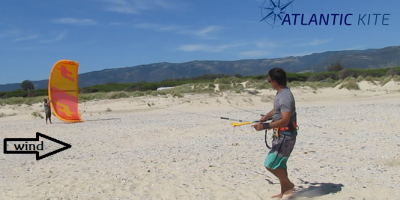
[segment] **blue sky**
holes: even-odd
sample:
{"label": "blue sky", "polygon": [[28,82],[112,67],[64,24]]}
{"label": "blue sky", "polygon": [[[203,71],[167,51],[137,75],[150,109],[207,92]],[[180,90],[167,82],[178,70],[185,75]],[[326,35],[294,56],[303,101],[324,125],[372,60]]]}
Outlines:
{"label": "blue sky", "polygon": [[[80,62],[79,73],[94,71],[111,68],[117,68],[161,62],[177,63],[198,60],[230,60],[272,58],[291,56],[298,56],[327,51],[378,48],[399,45],[400,19],[397,10],[400,6],[400,1],[390,0],[295,0],[283,11],[291,17],[291,25],[286,24],[280,25],[282,21],[275,21],[276,27],[271,26],[273,18],[261,21],[269,12],[268,8],[274,7],[270,0],[216,0],[210,1],[200,0],[37,0],[33,1],[11,0],[1,0],[0,8],[0,84],[19,83],[26,79],[34,81],[48,79],[52,66],[59,60],[65,59]],[[353,14],[346,20],[353,25],[333,25],[332,15],[328,25],[301,25],[301,21],[297,18],[297,24],[293,25],[294,21],[293,14],[304,14],[304,22],[308,23],[314,13],[319,21],[320,14],[336,14]],[[370,14],[370,25],[357,25],[360,15]],[[272,0],[281,7],[290,1],[288,0]],[[382,25],[382,14],[387,14],[385,23],[389,25]],[[362,20],[367,23],[368,15]]]}

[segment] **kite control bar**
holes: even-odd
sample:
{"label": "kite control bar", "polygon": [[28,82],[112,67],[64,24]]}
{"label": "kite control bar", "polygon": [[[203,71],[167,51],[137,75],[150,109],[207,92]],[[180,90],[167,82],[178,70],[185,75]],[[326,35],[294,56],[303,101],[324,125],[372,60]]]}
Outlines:
{"label": "kite control bar", "polygon": [[[242,123],[232,122],[231,121],[231,125],[234,127],[244,125],[255,123],[259,123],[260,121],[256,120],[258,121],[253,121],[241,120],[235,119],[224,117],[219,117],[222,119],[236,121],[237,121]],[[267,139],[267,135],[268,129],[265,129],[265,143],[267,148],[270,149],[271,149],[270,145],[268,143]],[[272,120],[272,117],[266,120],[267,121]],[[264,116],[266,115],[262,115],[260,116]]]}
{"label": "kite control bar", "polygon": [[[242,123],[232,122],[231,123],[231,124],[233,127],[238,126],[250,124],[262,122],[260,121],[254,121],[242,120],[229,118],[223,117],[219,117],[222,119],[228,120],[241,122]],[[271,120],[272,118],[268,119],[266,120]],[[265,115],[260,115],[263,116]]]}
{"label": "kite control bar", "polygon": [[247,121],[249,120],[243,120],[228,118],[224,117],[221,117],[219,118],[228,120],[242,122]]}

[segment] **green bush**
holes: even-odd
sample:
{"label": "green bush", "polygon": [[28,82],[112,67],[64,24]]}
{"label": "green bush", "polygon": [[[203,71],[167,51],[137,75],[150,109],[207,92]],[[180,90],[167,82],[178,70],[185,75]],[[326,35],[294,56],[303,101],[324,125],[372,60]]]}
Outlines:
{"label": "green bush", "polygon": [[235,77],[230,77],[228,78],[218,78],[214,80],[214,84],[224,84],[239,83],[244,81],[245,80]]}
{"label": "green bush", "polygon": [[344,68],[341,64],[340,62],[335,62],[337,63],[331,63],[327,68],[328,71],[340,71],[344,69]]}
{"label": "green bush", "polygon": [[399,72],[396,68],[392,68],[390,69],[386,72],[386,76],[394,76],[399,74]]}
{"label": "green bush", "polygon": [[342,69],[344,70],[340,70],[339,73],[339,79],[343,80],[344,79],[350,77],[352,77],[353,74],[351,73],[352,72],[346,69]]}
{"label": "green bush", "polygon": [[219,87],[220,92],[221,91],[225,91],[231,89],[232,88],[230,84],[220,84]]}
{"label": "green bush", "polygon": [[20,89],[19,90],[11,91],[10,92],[6,92],[8,98],[13,97],[26,97],[28,93],[27,91]]}
{"label": "green bush", "polygon": [[271,89],[272,88],[271,84],[265,81],[265,82],[256,83],[255,86],[256,89]]}
{"label": "green bush", "polygon": [[307,79],[307,81],[313,82],[316,81],[320,81],[328,79],[328,78],[333,80],[337,80],[338,78],[338,73],[336,72],[321,72],[319,73],[315,73],[311,75],[310,73],[310,75]]}
{"label": "green bush", "polygon": [[335,81],[335,80],[329,77],[326,79],[325,78],[325,82],[330,83],[334,83]]}
{"label": "green bush", "polygon": [[108,95],[108,99],[116,99],[125,98],[129,97],[126,92],[113,92],[109,94]]}

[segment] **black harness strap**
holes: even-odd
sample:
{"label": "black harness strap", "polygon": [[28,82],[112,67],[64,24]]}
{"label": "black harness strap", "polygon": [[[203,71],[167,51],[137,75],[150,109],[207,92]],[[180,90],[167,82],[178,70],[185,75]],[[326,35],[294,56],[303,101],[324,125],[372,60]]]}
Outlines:
{"label": "black harness strap", "polygon": [[265,143],[267,148],[270,149],[272,148],[268,145],[267,136],[268,138],[267,134],[267,130],[269,129],[265,129]]}

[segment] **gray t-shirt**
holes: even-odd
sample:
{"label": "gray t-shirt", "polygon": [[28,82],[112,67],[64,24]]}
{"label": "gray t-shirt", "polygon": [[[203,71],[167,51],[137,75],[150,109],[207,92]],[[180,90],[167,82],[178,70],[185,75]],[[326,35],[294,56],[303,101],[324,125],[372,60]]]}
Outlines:
{"label": "gray t-shirt", "polygon": [[49,105],[47,104],[49,103],[44,103],[44,105],[45,113],[49,113],[51,109]]}
{"label": "gray t-shirt", "polygon": [[[295,122],[297,125],[296,109],[295,104],[295,100],[293,95],[289,88],[286,88],[276,94],[274,101],[274,109],[275,111],[273,117],[273,122],[282,118],[281,112],[291,112],[291,116],[290,123]],[[292,135],[294,136],[297,135],[297,131],[292,131],[290,132],[282,132],[283,134]]]}

